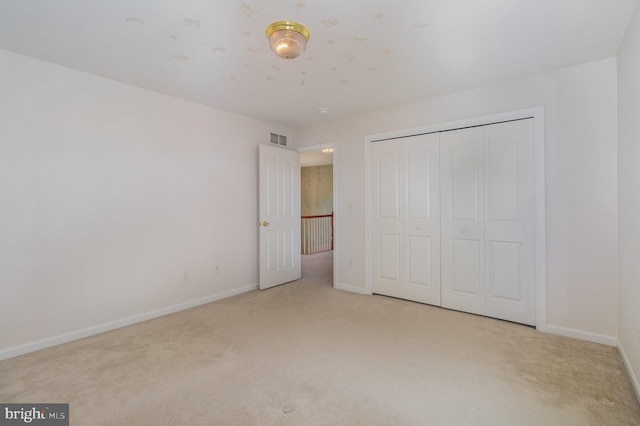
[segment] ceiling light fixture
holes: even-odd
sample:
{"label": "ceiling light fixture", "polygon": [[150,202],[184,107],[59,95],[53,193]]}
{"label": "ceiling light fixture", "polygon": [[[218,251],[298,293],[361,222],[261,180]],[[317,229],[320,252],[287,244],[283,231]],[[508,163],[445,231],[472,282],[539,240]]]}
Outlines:
{"label": "ceiling light fixture", "polygon": [[310,37],[310,32],[306,27],[298,23],[290,21],[279,21],[271,24],[266,27],[265,33],[269,41],[272,51],[278,56],[285,59],[293,59],[305,52],[307,42]]}
{"label": "ceiling light fixture", "polygon": [[321,150],[323,151],[321,152],[326,153],[333,153],[334,149],[332,148],[326,148]]}

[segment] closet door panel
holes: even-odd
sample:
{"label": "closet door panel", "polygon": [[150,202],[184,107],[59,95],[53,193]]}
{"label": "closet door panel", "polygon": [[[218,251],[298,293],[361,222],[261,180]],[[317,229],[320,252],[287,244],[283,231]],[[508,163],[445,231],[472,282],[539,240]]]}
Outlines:
{"label": "closet door panel", "polygon": [[432,244],[430,237],[414,236],[408,236],[408,271],[407,284],[411,285],[431,287],[433,283],[431,274],[433,266],[431,261],[432,255]]}
{"label": "closet door panel", "polygon": [[517,141],[494,138],[490,133],[486,135],[487,145],[487,165],[488,205],[487,203],[489,221],[512,222],[518,222],[520,217],[518,205],[519,197],[518,145]]}
{"label": "closet door panel", "polygon": [[379,279],[391,281],[395,282],[399,282],[401,278],[400,273],[400,265],[401,245],[400,236],[396,234],[379,234],[378,239],[378,251],[379,255],[377,259],[379,266],[378,275]]}
{"label": "closet door panel", "polygon": [[482,314],[484,310],[483,280],[485,267],[484,254],[484,164],[482,128],[471,128],[442,133],[441,138],[441,213],[442,263],[441,267],[442,299],[442,306],[453,309]]}
{"label": "closet door panel", "polygon": [[406,213],[404,233],[407,254],[405,266],[407,273],[405,291],[405,298],[416,301],[440,306],[440,218],[439,187],[440,183],[439,154],[439,134],[429,134],[403,138],[405,151],[407,160],[406,164],[407,186]]}
{"label": "closet door panel", "polygon": [[[466,221],[479,222],[481,192],[482,188],[482,163],[479,158],[481,146],[477,145],[477,135],[474,135],[475,131],[469,131],[469,140],[465,140],[447,148],[449,150],[448,173],[450,180],[450,209],[449,220],[458,222]],[[447,136],[453,137],[462,135],[454,135],[450,132]]]}
{"label": "closet door panel", "polygon": [[374,292],[396,297],[402,297],[404,293],[402,281],[402,260],[404,256],[402,239],[403,229],[402,204],[403,188],[406,184],[404,180],[403,167],[402,145],[398,140],[373,143],[371,151],[372,165],[372,219],[373,233],[372,237],[373,281]]}
{"label": "closet door panel", "polygon": [[484,130],[486,181],[486,253],[485,302],[487,315],[512,321],[535,325],[534,200],[533,152],[533,120],[529,119],[485,126]]}
{"label": "closet door panel", "polygon": [[439,155],[439,138],[436,134],[416,136],[389,141],[374,142],[371,147],[372,185],[372,216],[373,292],[425,303],[440,305],[440,290]]}
{"label": "closet door panel", "polygon": [[480,281],[481,281],[481,244],[478,240],[460,239],[452,238],[450,242],[452,264],[452,291],[463,297],[465,294],[474,298],[481,295]]}
{"label": "closet door panel", "polygon": [[499,241],[490,241],[488,245],[488,274],[491,278],[490,283],[491,297],[495,299],[501,299],[507,301],[520,301],[522,297],[520,282],[520,244],[516,243]]}
{"label": "closet door panel", "polygon": [[431,171],[432,167],[432,157],[438,155],[438,152],[433,153],[424,149],[424,146],[416,145],[415,141],[407,142],[411,144],[407,148],[407,170],[408,184],[407,215],[409,220],[430,220],[432,216],[431,206],[432,202],[431,186],[432,175]]}
{"label": "closet door panel", "polygon": [[400,196],[401,192],[400,181],[401,178],[400,173],[400,153],[396,152],[385,153],[378,158],[378,164],[379,175],[378,180],[379,185],[378,202],[379,219],[386,219],[397,220],[401,219],[400,214]]}

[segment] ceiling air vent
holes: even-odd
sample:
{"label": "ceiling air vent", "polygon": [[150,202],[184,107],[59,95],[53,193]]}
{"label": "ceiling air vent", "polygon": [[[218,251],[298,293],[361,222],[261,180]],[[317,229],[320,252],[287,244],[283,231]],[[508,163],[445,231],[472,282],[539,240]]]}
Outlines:
{"label": "ceiling air vent", "polygon": [[287,137],[283,135],[279,135],[271,132],[270,137],[270,142],[273,144],[281,145],[283,146],[287,146]]}

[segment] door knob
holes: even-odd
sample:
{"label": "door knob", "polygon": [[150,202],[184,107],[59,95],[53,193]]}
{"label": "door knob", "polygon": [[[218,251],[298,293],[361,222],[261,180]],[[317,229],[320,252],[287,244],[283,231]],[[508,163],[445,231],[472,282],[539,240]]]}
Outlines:
{"label": "door knob", "polygon": [[265,226],[269,226],[269,223],[267,221],[263,221],[261,224],[261,225],[267,227]]}

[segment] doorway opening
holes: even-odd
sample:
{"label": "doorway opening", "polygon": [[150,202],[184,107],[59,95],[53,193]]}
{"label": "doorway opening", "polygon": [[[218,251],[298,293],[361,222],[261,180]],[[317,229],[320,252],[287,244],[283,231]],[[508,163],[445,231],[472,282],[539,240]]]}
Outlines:
{"label": "doorway opening", "polygon": [[335,242],[334,198],[333,147],[322,145],[299,150],[300,154],[301,212],[301,270],[303,278],[312,278],[329,286],[334,287],[334,274],[333,270]]}

